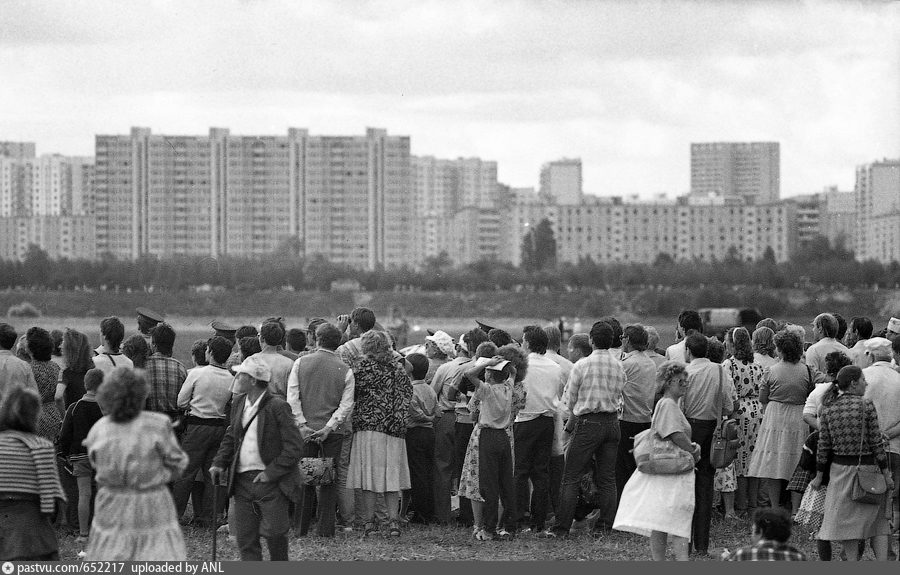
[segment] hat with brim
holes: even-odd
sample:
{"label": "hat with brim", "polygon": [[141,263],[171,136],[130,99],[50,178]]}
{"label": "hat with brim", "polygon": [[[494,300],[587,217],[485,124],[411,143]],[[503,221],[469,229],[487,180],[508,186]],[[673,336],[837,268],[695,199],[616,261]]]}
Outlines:
{"label": "hat with brim", "polygon": [[237,328],[223,321],[215,320],[210,323],[210,327],[211,327],[215,330],[216,334],[228,338],[233,338],[237,329]]}
{"label": "hat with brim", "polygon": [[900,319],[893,317],[891,317],[888,323],[887,327],[888,331],[895,333],[900,334]]}
{"label": "hat with brim", "polygon": [[490,332],[491,330],[495,328],[486,324],[485,324],[480,321],[476,320],[476,323],[480,329],[481,329],[486,333]]}
{"label": "hat with brim", "polygon": [[425,339],[434,343],[442,353],[449,356],[454,354],[455,350],[454,342],[452,337],[444,331],[439,330],[432,335],[426,336]]}
{"label": "hat with brim", "polygon": [[319,317],[315,317],[317,318],[312,318],[309,322],[307,327],[307,331],[314,333],[318,326],[323,324],[328,323],[326,319]]}
{"label": "hat with brim", "polygon": [[148,308],[144,307],[139,307],[135,309],[135,310],[138,315],[150,321],[157,323],[163,322],[165,318],[163,315]]}
{"label": "hat with brim", "polygon": [[271,379],[271,371],[268,365],[255,355],[248,357],[239,365],[235,366],[232,368],[235,374],[244,373],[259,381],[264,381],[269,382]]}
{"label": "hat with brim", "polygon": [[874,337],[864,341],[864,345],[866,352],[873,355],[876,354],[885,354],[890,355],[892,351],[892,342],[886,338],[878,337]]}

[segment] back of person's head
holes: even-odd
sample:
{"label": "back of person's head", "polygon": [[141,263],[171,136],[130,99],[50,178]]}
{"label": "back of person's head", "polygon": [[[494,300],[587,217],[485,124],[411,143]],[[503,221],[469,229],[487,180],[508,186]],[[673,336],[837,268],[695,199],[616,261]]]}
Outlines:
{"label": "back of person's head", "polygon": [[85,372],[93,366],[93,352],[90,347],[89,339],[86,335],[76,330],[69,329],[64,333],[63,342],[63,346],[66,365],[67,369],[78,372]]}
{"label": "back of person's head", "polygon": [[53,348],[52,355],[57,356],[61,356],[61,346],[63,338],[63,332],[58,329],[54,329],[50,331],[51,339],[53,343]]}
{"label": "back of person's head", "polygon": [[819,329],[823,336],[827,338],[836,338],[839,328],[839,323],[832,313],[822,313],[817,316],[814,321],[814,326]]}
{"label": "back of person's head", "polygon": [[773,331],[774,333],[778,331],[778,324],[774,319],[770,318],[766,318],[761,320],[756,324],[755,329],[759,329],[765,327]]}
{"label": "back of person's head", "polygon": [[240,341],[243,337],[256,337],[259,335],[258,331],[256,327],[251,325],[243,325],[238,328],[235,332],[235,337],[236,341]]}
{"label": "back of person's head", "polygon": [[[495,344],[498,348],[513,342],[513,339],[509,333],[502,329],[498,328],[492,328],[487,335],[488,340]],[[467,336],[466,341],[469,342],[470,340]]]}
{"label": "back of person's head", "polygon": [[285,332],[280,323],[273,321],[268,321],[270,322],[263,323],[260,329],[260,337],[265,344],[269,346],[276,347],[283,344],[285,336]]}
{"label": "back of person's head", "polygon": [[228,360],[233,350],[233,345],[230,340],[222,336],[212,336],[207,343],[207,347],[214,362],[219,365],[224,365]]}
{"label": "back of person's head", "polygon": [[538,326],[528,326],[531,328],[523,333],[524,341],[528,342],[529,351],[541,355],[546,353],[549,343],[549,339],[545,330]]}
{"label": "back of person's head", "polygon": [[197,366],[203,366],[207,365],[206,354],[208,347],[208,340],[198,339],[193,342],[191,348],[191,355],[194,362]]}
{"label": "back of person's head", "polygon": [[102,337],[106,340],[111,348],[109,351],[118,351],[123,339],[125,335],[125,329],[123,324],[118,317],[112,316],[103,319],[100,323],[100,329]]}
{"label": "back of person's head", "polygon": [[497,354],[512,364],[516,370],[515,381],[519,382],[523,380],[527,374],[528,360],[526,355],[521,348],[514,344],[509,344],[499,348]]}
{"label": "back of person's head", "polygon": [[623,331],[623,338],[626,338],[633,349],[640,352],[648,349],[649,341],[649,335],[646,329],[642,326],[638,324],[632,324],[625,327]]}
{"label": "back of person's head", "polygon": [[48,331],[39,327],[32,327],[26,333],[26,340],[28,349],[31,355],[34,360],[43,362],[52,360],[52,355],[53,345],[52,340]]}
{"label": "back of person's head", "polygon": [[696,310],[684,310],[679,314],[678,323],[684,333],[686,334],[692,330],[702,334],[703,330],[703,326],[702,319]]}
{"label": "back of person's head", "polygon": [[706,358],[707,356],[709,345],[709,340],[700,333],[693,333],[686,338],[685,343],[686,348],[690,353],[693,358],[697,359],[702,358]]}
{"label": "back of person's head", "polygon": [[330,323],[323,323],[318,325],[315,336],[318,348],[334,351],[340,346],[342,338],[342,333],[337,327]]}
{"label": "back of person's head", "polygon": [[845,318],[838,313],[834,312],[833,315],[838,323],[838,328],[835,337],[839,341],[843,339],[847,331],[848,326]]}
{"label": "back of person's head", "polygon": [[422,354],[416,353],[412,353],[405,357],[412,367],[411,375],[413,380],[422,380],[426,377],[429,367],[429,362],[427,357]]}
{"label": "back of person's head", "polygon": [[852,361],[843,351],[834,351],[826,354],[825,359],[826,373],[832,380],[836,379],[838,373],[844,366],[852,365]]}
{"label": "back of person's head", "polygon": [[725,345],[715,337],[709,337],[708,340],[707,353],[707,357],[711,362],[720,364],[724,361],[725,355]]}
{"label": "back of person's head", "polygon": [[95,392],[99,388],[103,381],[104,377],[104,372],[98,368],[92,368],[85,373],[84,380],[84,387],[87,392]]}
{"label": "back of person's head", "polygon": [[596,321],[593,325],[590,331],[590,339],[594,348],[603,350],[604,349],[611,349],[614,337],[614,330],[607,322],[601,321]]}
{"label": "back of person's head", "polygon": [[[297,328],[291,328],[286,332],[285,339],[286,347],[290,350],[296,352],[301,352],[306,350],[307,344],[307,335],[304,330]],[[319,323],[316,327],[323,324]]]}
{"label": "back of person's head", "polygon": [[379,362],[386,363],[390,362],[393,356],[392,342],[388,335],[383,332],[373,330],[369,330],[361,335],[361,349],[363,354],[369,358]]}
{"label": "back of person's head", "polygon": [[36,433],[41,407],[41,399],[39,394],[34,390],[20,386],[14,386],[6,392],[0,405],[0,431],[12,430],[27,433]]}
{"label": "back of person's head", "polygon": [[176,334],[175,330],[167,323],[163,322],[154,327],[152,333],[151,340],[156,351],[167,356],[171,356],[173,351]]}
{"label": "back of person's head", "polygon": [[557,325],[548,325],[543,328],[548,338],[548,344],[547,348],[552,351],[557,352],[561,349],[561,333]]}
{"label": "back of person's head", "polygon": [[773,356],[775,350],[774,339],[775,332],[768,327],[762,326],[764,327],[759,327],[752,333],[752,347],[753,351],[762,355]]}
{"label": "back of person's head", "polygon": [[239,340],[239,347],[242,359],[245,359],[262,351],[258,337],[254,336],[245,336]]}
{"label": "back of person's head", "polygon": [[802,339],[794,332],[786,329],[779,332],[775,335],[773,340],[777,350],[781,352],[785,361],[793,363],[797,363],[801,359],[803,352],[803,348]]}
{"label": "back of person's head", "polygon": [[572,335],[569,340],[569,344],[573,350],[578,350],[584,358],[592,354],[591,340],[589,334],[579,333]]}
{"label": "back of person's head", "polygon": [[791,533],[791,520],[787,511],[777,507],[771,507],[769,508],[760,508],[755,511],[752,520],[752,524],[753,530],[766,540],[772,540],[781,543],[785,543],[790,539]]}
{"label": "back of person's head", "polygon": [[651,326],[644,326],[644,328],[647,333],[648,338],[647,343],[647,349],[651,350],[655,350],[659,344],[660,338],[658,331],[655,327]]}
{"label": "back of person's head", "polygon": [[874,330],[873,324],[869,318],[862,316],[857,317],[853,317],[850,322],[850,329],[858,335],[860,340],[870,339]]}
{"label": "back of person's head", "polygon": [[733,355],[736,360],[747,362],[753,362],[754,358],[754,354],[751,337],[746,328],[742,327],[736,327],[731,333],[731,339],[733,346]]}
{"label": "back of person's head", "polygon": [[464,339],[467,349],[467,353],[472,354],[482,342],[489,341],[488,335],[480,328],[476,327],[466,333]]}
{"label": "back of person's head", "polygon": [[370,309],[362,307],[358,307],[351,312],[350,317],[351,322],[355,323],[358,328],[360,333],[364,333],[374,328],[376,321],[375,313]]}
{"label": "back of person's head", "polygon": [[130,421],[139,415],[143,408],[149,393],[149,387],[143,370],[124,367],[119,367],[112,370],[104,379],[98,390],[97,400],[103,412],[108,415],[114,422],[123,423]]}
{"label": "back of person's head", "polygon": [[150,349],[146,341],[142,335],[138,334],[134,334],[126,339],[121,346],[122,353],[132,361],[135,368],[143,368],[147,358],[150,354]]}
{"label": "back of person's head", "polygon": [[619,321],[614,316],[605,316],[597,320],[609,324],[613,331],[613,340],[610,348],[617,348],[621,347],[622,343],[621,339],[623,334],[623,330]]}
{"label": "back of person's head", "polygon": [[485,341],[478,345],[475,354],[475,358],[489,358],[493,357],[497,354],[498,348],[493,342],[489,341]]}
{"label": "back of person's head", "polygon": [[847,391],[853,382],[859,380],[862,375],[862,369],[855,365],[849,365],[841,368],[837,375],[835,382],[841,391]]}
{"label": "back of person's head", "polygon": [[282,339],[278,343],[273,345],[280,346],[284,346],[285,342],[284,338],[287,331],[286,323],[283,318],[279,317],[267,317],[260,325],[260,334],[262,331],[262,326],[268,323],[273,323],[277,324],[280,328],[282,333]]}
{"label": "back of person's head", "polygon": [[18,338],[18,334],[13,326],[7,323],[0,323],[0,349],[7,350],[11,350],[16,344]]}

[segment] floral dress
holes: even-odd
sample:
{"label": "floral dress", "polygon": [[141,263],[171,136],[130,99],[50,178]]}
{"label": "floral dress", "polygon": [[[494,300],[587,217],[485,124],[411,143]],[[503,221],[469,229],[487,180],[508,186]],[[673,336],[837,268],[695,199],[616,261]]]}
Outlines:
{"label": "floral dress", "polygon": [[759,364],[752,362],[747,362],[731,358],[724,362],[732,378],[737,396],[739,400],[739,406],[735,416],[738,422],[738,433],[740,441],[736,458],[734,462],[736,477],[746,476],[750,463],[757,436],[762,420],[762,412],[759,400],[759,390],[765,376],[765,368]]}
{"label": "floral dress", "polygon": [[62,417],[54,401],[60,370],[59,365],[52,361],[32,361],[31,366],[38,388],[42,403],[40,415],[38,422],[38,434],[54,443],[61,429]]}
{"label": "floral dress", "polygon": [[[462,470],[459,482],[459,496],[470,500],[482,502],[484,501],[480,493],[479,472],[479,441],[481,426],[475,425],[473,432],[470,436],[466,451]],[[519,411],[525,406],[526,390],[522,381],[513,383],[512,408],[510,423],[505,429],[510,441],[511,448],[514,453],[513,423]],[[469,403],[468,407],[472,414],[474,422],[478,420],[478,409],[480,401],[473,398]]]}

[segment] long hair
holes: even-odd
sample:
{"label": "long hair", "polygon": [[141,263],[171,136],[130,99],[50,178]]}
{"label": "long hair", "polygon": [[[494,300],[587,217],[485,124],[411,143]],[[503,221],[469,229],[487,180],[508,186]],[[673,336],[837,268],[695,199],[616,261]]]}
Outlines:
{"label": "long hair", "polygon": [[743,327],[736,327],[731,333],[732,343],[733,341],[734,357],[737,360],[752,363],[754,359],[754,353],[749,332]]}
{"label": "long hair", "polygon": [[72,329],[67,329],[63,337],[63,343],[64,357],[67,369],[77,372],[85,372],[94,367],[92,359],[93,354],[89,342],[88,337],[82,333]]}

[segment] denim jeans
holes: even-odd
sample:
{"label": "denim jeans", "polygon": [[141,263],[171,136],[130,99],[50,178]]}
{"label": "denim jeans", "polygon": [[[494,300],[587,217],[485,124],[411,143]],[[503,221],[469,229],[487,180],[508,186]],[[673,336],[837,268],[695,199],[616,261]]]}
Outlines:
{"label": "denim jeans", "polygon": [[[515,451],[514,472],[518,518],[517,523],[523,527],[528,526],[534,531],[542,531],[546,520],[549,501],[549,466],[553,440],[554,420],[550,417],[540,416],[534,419],[514,424]],[[525,512],[530,510],[530,525],[525,525]],[[532,485],[531,495],[529,499],[529,479]]]}
{"label": "denim jeans", "polygon": [[567,534],[571,526],[579,493],[581,477],[591,469],[592,461],[595,466],[595,475],[600,503],[597,525],[611,527],[617,510],[615,475],[615,467],[618,444],[620,439],[619,423],[615,412],[609,413],[595,413],[578,416],[566,452],[556,530]]}
{"label": "denim jeans", "polygon": [[709,551],[709,536],[714,490],[714,481],[715,471],[710,462],[710,455],[713,436],[716,426],[716,420],[707,420],[689,419],[692,431],[691,440],[701,446],[701,457],[696,466],[695,497],[695,509],[692,522],[692,533],[691,544],[694,549],[702,554]]}

